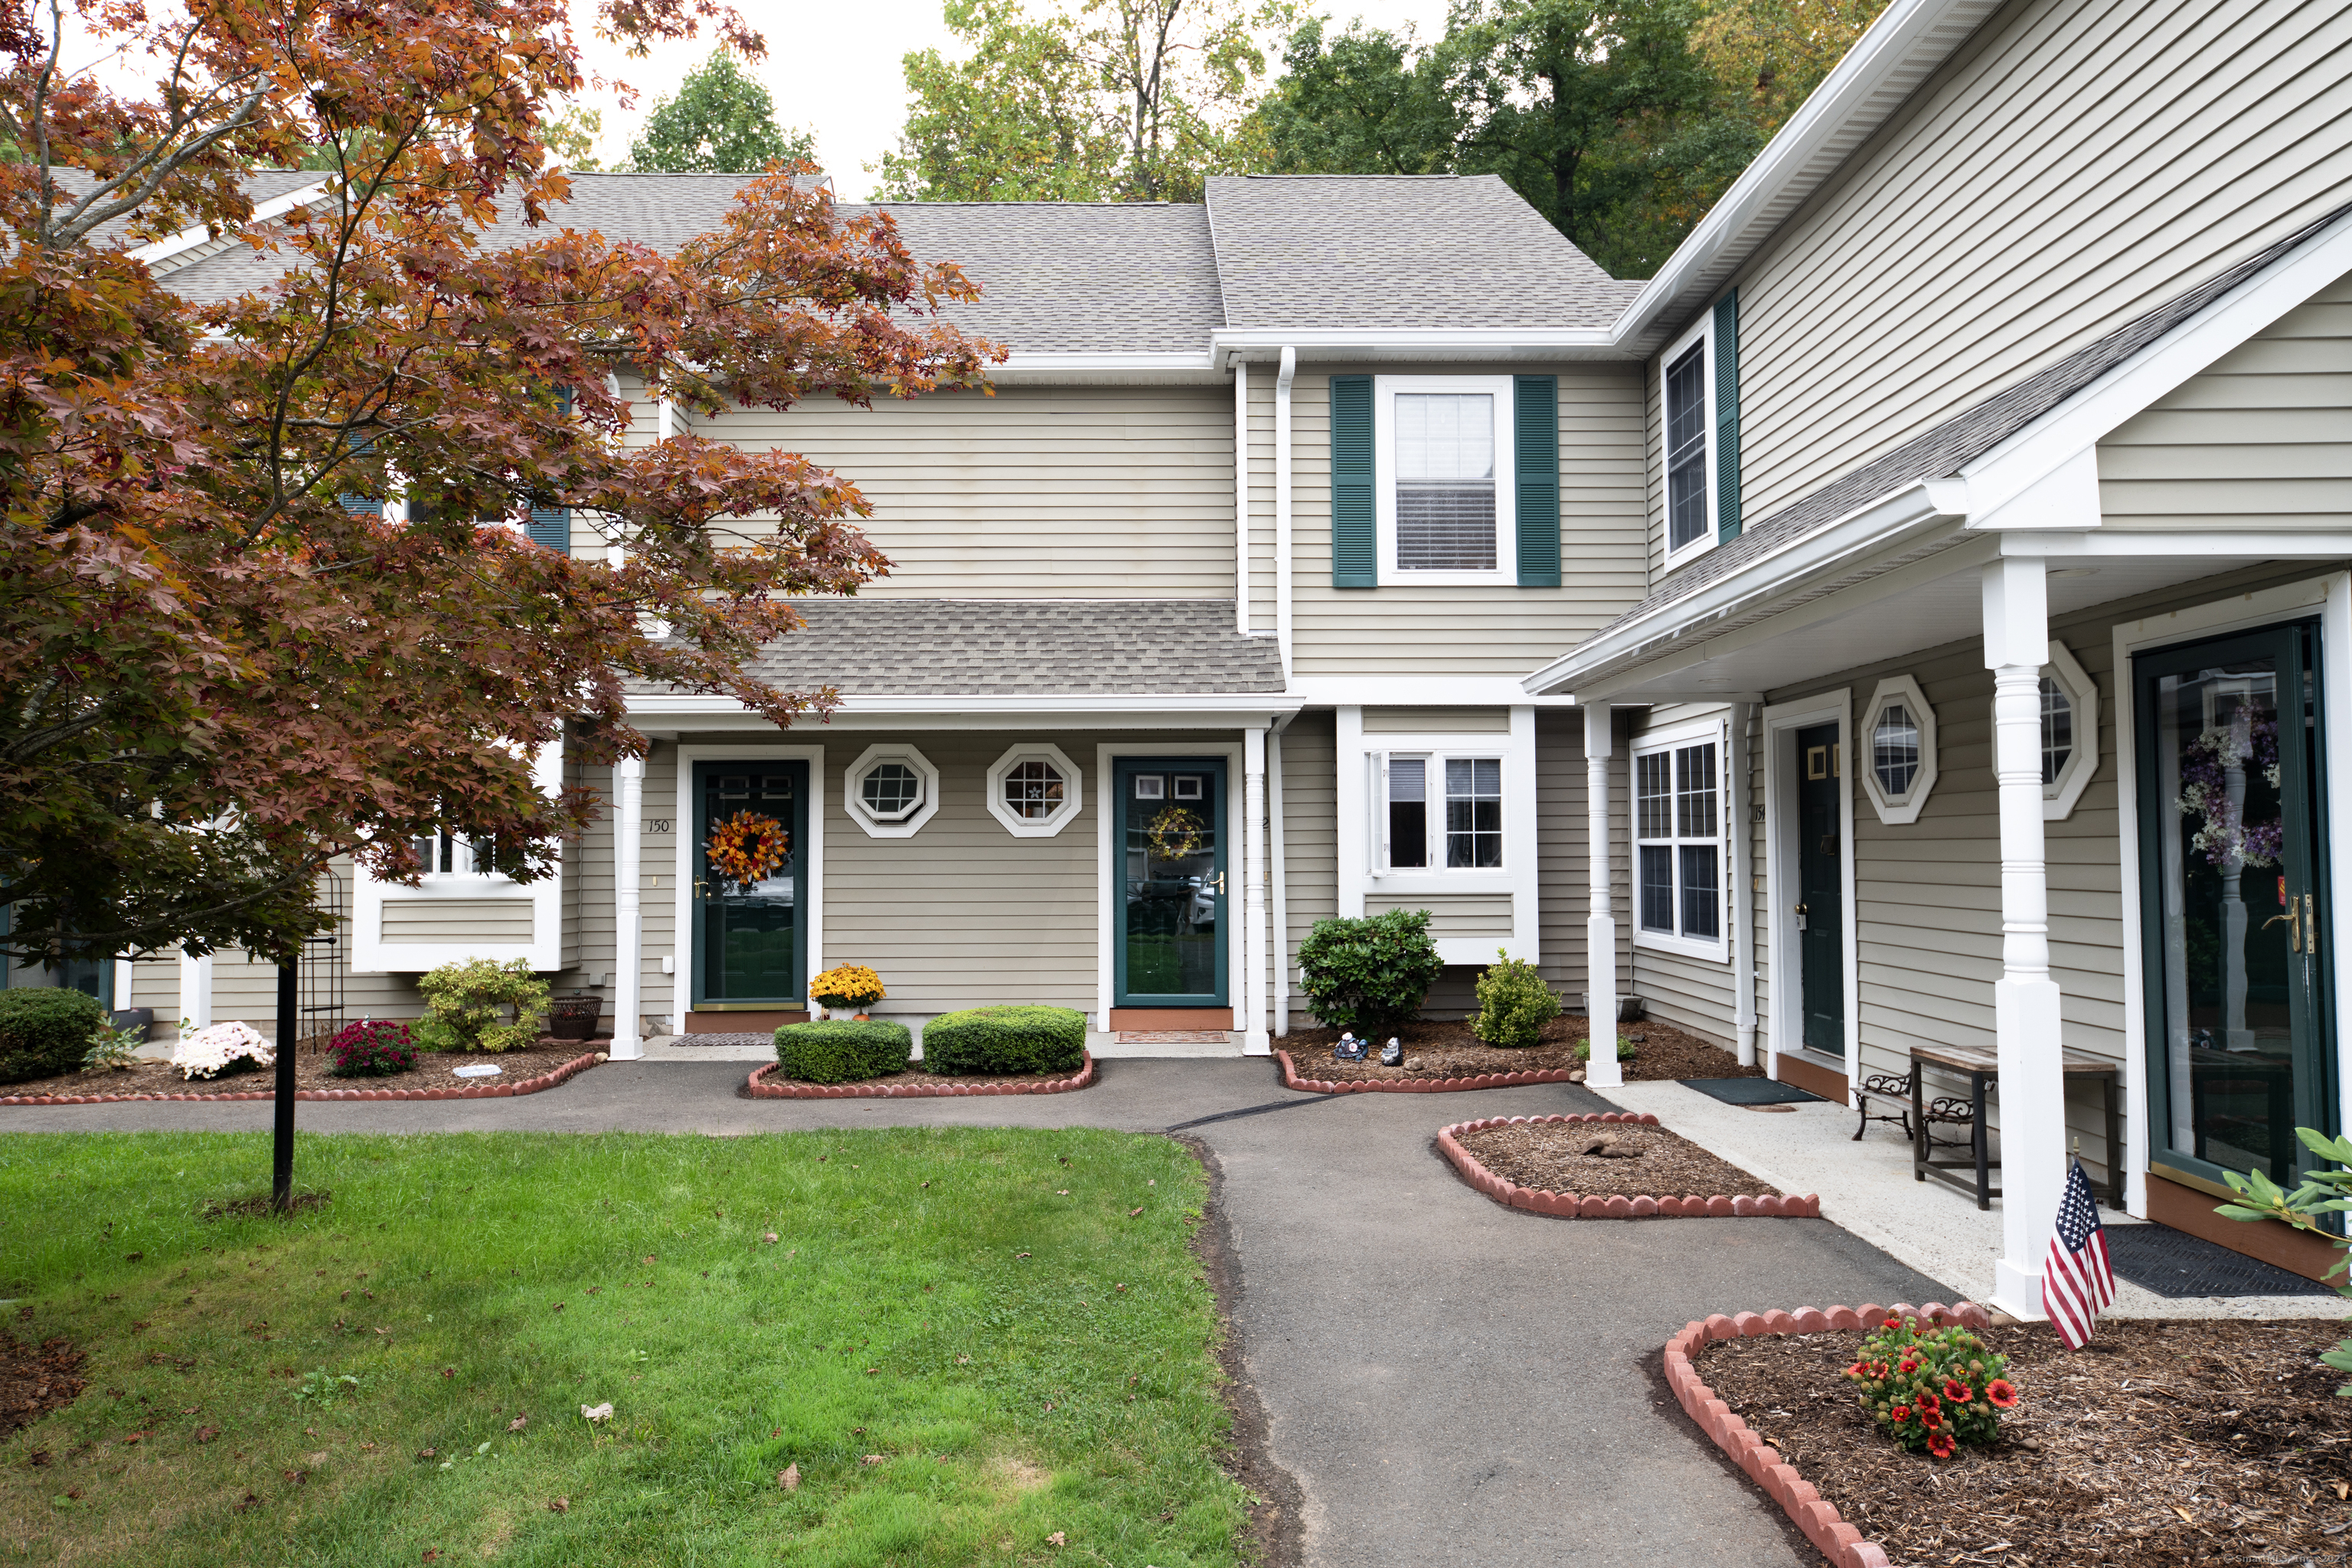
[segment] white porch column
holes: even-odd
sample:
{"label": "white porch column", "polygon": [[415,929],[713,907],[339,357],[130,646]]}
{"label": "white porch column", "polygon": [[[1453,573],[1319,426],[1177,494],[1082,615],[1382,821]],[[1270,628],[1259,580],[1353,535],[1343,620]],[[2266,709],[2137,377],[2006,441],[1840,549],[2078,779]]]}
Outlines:
{"label": "white porch column", "polygon": [[1992,1305],[2021,1319],[2042,1319],[2041,1274],[2065,1177],[2065,1142],[2060,989],[2051,974],[2044,828],[2042,796],[2040,668],[2049,659],[2044,562],[2038,558],[2003,558],[1986,567],[1983,584],[1985,663],[1994,673],[1995,772],[1999,784],[2003,971],[1994,988],[2000,1093],[2003,1242],[1995,1272]]}
{"label": "white porch column", "polygon": [[1756,1065],[1758,1051],[1758,1017],[1756,1003],[1755,910],[1751,795],[1752,763],[1749,733],[1757,705],[1743,701],[1733,705],[1727,764],[1729,774],[1730,849],[1727,874],[1733,899],[1733,969],[1738,1058],[1742,1067]]}
{"label": "white porch column", "polygon": [[621,761],[615,768],[616,800],[614,822],[614,844],[615,935],[614,1019],[610,1055],[614,1060],[639,1059],[644,1054],[640,1033],[643,930],[641,872],[644,759],[631,756]]}
{"label": "white porch column", "polygon": [[1586,1083],[1594,1089],[1619,1087],[1622,1081],[1617,1053],[1616,923],[1612,910],[1610,766],[1613,744],[1611,706],[1601,701],[1583,706],[1588,783],[1590,912],[1587,923],[1588,977],[1588,1014],[1591,1044]]}
{"label": "white porch column", "polygon": [[1265,879],[1266,796],[1266,730],[1255,725],[1244,731],[1244,977],[1241,1022],[1244,1054],[1271,1055],[1266,1022],[1267,891]]}
{"label": "white porch column", "polygon": [[179,1005],[181,1018],[191,1030],[205,1028],[213,1023],[214,958],[210,953],[200,957],[183,952],[179,959],[180,985]]}
{"label": "white porch column", "polygon": [[1286,869],[1282,730],[1277,726],[1268,736],[1268,783],[1270,829],[1271,931],[1270,934],[1273,1033],[1276,1037],[1286,1037],[1289,1035],[1290,952],[1286,892]]}

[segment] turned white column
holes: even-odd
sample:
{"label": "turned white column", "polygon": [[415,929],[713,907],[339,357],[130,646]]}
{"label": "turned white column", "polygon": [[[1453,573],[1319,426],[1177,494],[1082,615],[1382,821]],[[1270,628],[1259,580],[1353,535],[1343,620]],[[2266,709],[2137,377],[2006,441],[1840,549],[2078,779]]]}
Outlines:
{"label": "turned white column", "polygon": [[1272,987],[1272,1032],[1276,1038],[1289,1035],[1290,956],[1288,916],[1282,731],[1277,727],[1268,736],[1268,786],[1270,829],[1270,883],[1271,918],[1269,970]]}
{"label": "turned white column", "polygon": [[1730,819],[1728,875],[1733,902],[1733,977],[1738,1060],[1743,1067],[1755,1065],[1758,1058],[1758,1026],[1754,917],[1755,911],[1751,796],[1752,766],[1749,730],[1757,708],[1754,703],[1741,702],[1733,705],[1727,763]]}
{"label": "turned white column", "polygon": [[2003,972],[1995,984],[2002,1173],[2002,1250],[1995,1267],[1992,1304],[2018,1318],[2042,1319],[2041,1275],[2066,1173],[2060,988],[2052,976],[2042,783],[2040,670],[2049,658],[2045,563],[2039,558],[2003,558],[1984,568],[1983,600],[1985,661],[1996,679],[1993,709],[1995,768],[1999,789]]}
{"label": "turned white column", "polygon": [[1588,1016],[1591,1043],[1586,1084],[1596,1089],[1615,1088],[1622,1082],[1617,1054],[1616,924],[1612,909],[1611,869],[1611,824],[1609,773],[1613,746],[1611,707],[1604,702],[1583,706],[1588,801],[1590,912],[1587,922],[1588,979]]}
{"label": "turned white column", "polygon": [[615,1060],[638,1059],[644,1055],[640,1033],[643,931],[641,875],[644,759],[631,756],[621,761],[615,768],[614,857],[615,940],[613,1033],[609,1056]]}
{"label": "turned white column", "polygon": [[182,1020],[191,1031],[208,1027],[213,1021],[214,959],[212,955],[194,956],[182,952],[179,961],[180,989],[179,1006]]}
{"label": "turned white column", "polygon": [[1244,915],[1243,921],[1244,976],[1241,1021],[1244,1054],[1269,1055],[1272,1049],[1266,1026],[1267,889],[1265,881],[1266,730],[1254,726],[1244,731]]}

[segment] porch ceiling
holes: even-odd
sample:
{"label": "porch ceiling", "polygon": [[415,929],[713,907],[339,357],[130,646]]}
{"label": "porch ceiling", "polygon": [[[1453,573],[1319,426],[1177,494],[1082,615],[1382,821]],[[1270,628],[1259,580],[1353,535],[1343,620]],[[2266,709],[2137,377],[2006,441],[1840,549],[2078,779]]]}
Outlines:
{"label": "porch ceiling", "polygon": [[1580,698],[1621,704],[1713,699],[1756,700],[1821,678],[1982,636],[1981,568],[2003,553],[2042,553],[2049,563],[2049,612],[2053,624],[2075,613],[2148,595],[2268,563],[2352,554],[2352,541],[2337,534],[2296,541],[2284,550],[2279,536],[2105,534],[2032,538],[1960,532],[1908,551],[1899,563],[1882,559],[1846,574],[1843,582],[1821,584],[1692,630],[1645,658],[1578,691]]}

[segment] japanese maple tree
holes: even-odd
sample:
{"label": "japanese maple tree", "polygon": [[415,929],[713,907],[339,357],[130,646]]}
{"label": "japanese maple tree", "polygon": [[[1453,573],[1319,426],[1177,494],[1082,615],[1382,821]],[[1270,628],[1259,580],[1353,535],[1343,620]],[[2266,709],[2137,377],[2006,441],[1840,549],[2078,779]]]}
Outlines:
{"label": "japanese maple tree", "polygon": [[[852,483],[785,451],[747,452],[693,433],[628,449],[623,386],[703,425],[739,403],[780,409],[810,396],[865,402],[979,382],[996,350],[958,333],[940,311],[976,290],[951,262],[918,263],[885,216],[843,215],[806,168],[752,178],[716,229],[668,251],[562,224],[568,180],[547,163],[542,115],[585,80],[562,0],[192,0],[167,15],[134,0],[89,0],[71,30],[57,3],[0,24],[0,130],[16,154],[0,166],[0,889],[15,952],[43,956],[235,944],[282,958],[312,929],[316,877],[340,853],[395,879],[416,874],[411,839],[446,828],[520,879],[542,875],[598,808],[584,788],[545,796],[530,784],[531,752],[568,736],[572,759],[595,765],[643,749],[624,711],[631,682],[730,695],[780,725],[830,704],[831,692],[777,689],[751,673],[751,655],[793,627],[793,595],[850,593],[888,565],[856,525],[868,508]],[[271,258],[274,280],[231,299],[185,300],[132,252],[197,225]],[[718,0],[600,0],[599,28],[635,45],[709,27],[746,58],[762,42]],[[254,220],[250,171],[329,163],[311,199],[264,223]],[[61,69],[61,47],[143,62],[152,83],[136,93]],[[520,531],[533,509],[564,507],[599,547],[564,554]]]}

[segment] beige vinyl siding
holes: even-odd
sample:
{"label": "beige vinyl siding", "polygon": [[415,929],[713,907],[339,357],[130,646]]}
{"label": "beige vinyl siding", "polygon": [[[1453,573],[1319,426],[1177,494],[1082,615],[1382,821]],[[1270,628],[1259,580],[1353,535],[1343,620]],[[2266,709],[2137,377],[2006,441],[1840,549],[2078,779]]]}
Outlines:
{"label": "beige vinyl siding", "polygon": [[1234,597],[1235,571],[1233,394],[1226,386],[1001,388],[992,395],[943,392],[908,402],[883,399],[866,410],[822,399],[782,413],[742,408],[698,426],[698,434],[751,450],[793,450],[856,483],[874,512],[861,526],[894,564],[866,593],[964,597]]}
{"label": "beige vinyl siding", "polygon": [[[1537,710],[1539,973],[1572,1013],[1587,985],[1590,897],[1587,784],[1581,712],[1545,707]],[[1625,918],[1629,888],[1629,863],[1622,836],[1612,834],[1612,901],[1618,919],[1617,967],[1622,990],[1631,973],[1630,924]],[[1627,773],[1622,740],[1611,761],[1612,801],[1623,800]]]}
{"label": "beige vinyl siding", "polygon": [[2255,0],[2221,7],[2173,0],[2141,7],[2112,0],[2029,0],[2002,11],[1773,240],[1740,278],[1744,512],[1758,520],[2157,307],[2352,199],[2352,11],[2306,0]]}
{"label": "beige vinyl siding", "polygon": [[1430,365],[1428,374],[1511,374],[1548,368],[1559,377],[1561,587],[1385,585],[1370,590],[1341,590],[1331,585],[1328,387],[1330,372],[1300,373],[1294,384],[1294,669],[1299,676],[1522,674],[1602,626],[1643,596],[1646,582],[1639,522],[1643,509],[1639,366],[1583,364],[1551,367]]}
{"label": "beige vinyl siding", "polygon": [[383,906],[381,940],[388,944],[420,944],[468,942],[524,943],[532,941],[533,902],[529,898],[387,898]]}
{"label": "beige vinyl siding", "polygon": [[2352,522],[2352,433],[2344,413],[2352,404],[2352,279],[2340,280],[2117,429],[2100,443],[2097,458],[2102,513],[2109,525],[2140,528],[2205,528],[2235,524],[2266,528],[2342,528]]}
{"label": "beige vinyl siding", "polygon": [[1499,942],[1509,939],[1514,926],[1514,903],[1509,894],[1433,894],[1412,897],[1367,896],[1366,914],[1376,915],[1401,910],[1426,910],[1431,913],[1430,932],[1434,938],[1461,938],[1492,936]]}
{"label": "beige vinyl siding", "polygon": [[1316,1027],[1318,1024],[1297,985],[1297,953],[1316,922],[1337,914],[1335,716],[1328,710],[1303,713],[1282,733],[1286,925],[1289,938],[1282,984],[1289,988],[1292,1028]]}
{"label": "beige vinyl siding", "polygon": [[1366,708],[1362,710],[1361,731],[1367,734],[1507,734],[1511,724],[1508,708]]}
{"label": "beige vinyl siding", "polygon": [[[1730,771],[1736,761],[1738,736],[1731,735],[1726,743],[1727,754],[1718,759],[1719,805],[1732,829],[1727,865],[1720,868],[1727,898],[1723,913],[1726,958],[1718,960],[1645,946],[1634,939],[1632,947],[1632,990],[1644,1000],[1650,1016],[1731,1049],[1736,1045],[1736,1002],[1732,982],[1732,900],[1745,896],[1745,868],[1738,862],[1738,836],[1744,829],[1731,815]],[[1628,742],[1629,767],[1631,748],[1647,732],[1669,729],[1710,717],[1723,721],[1729,710],[1720,706],[1670,704],[1652,710]],[[1626,795],[1612,801],[1613,816],[1631,846],[1633,809],[1630,784]],[[1630,931],[1638,925],[1639,912],[1630,890],[1619,916]]]}

